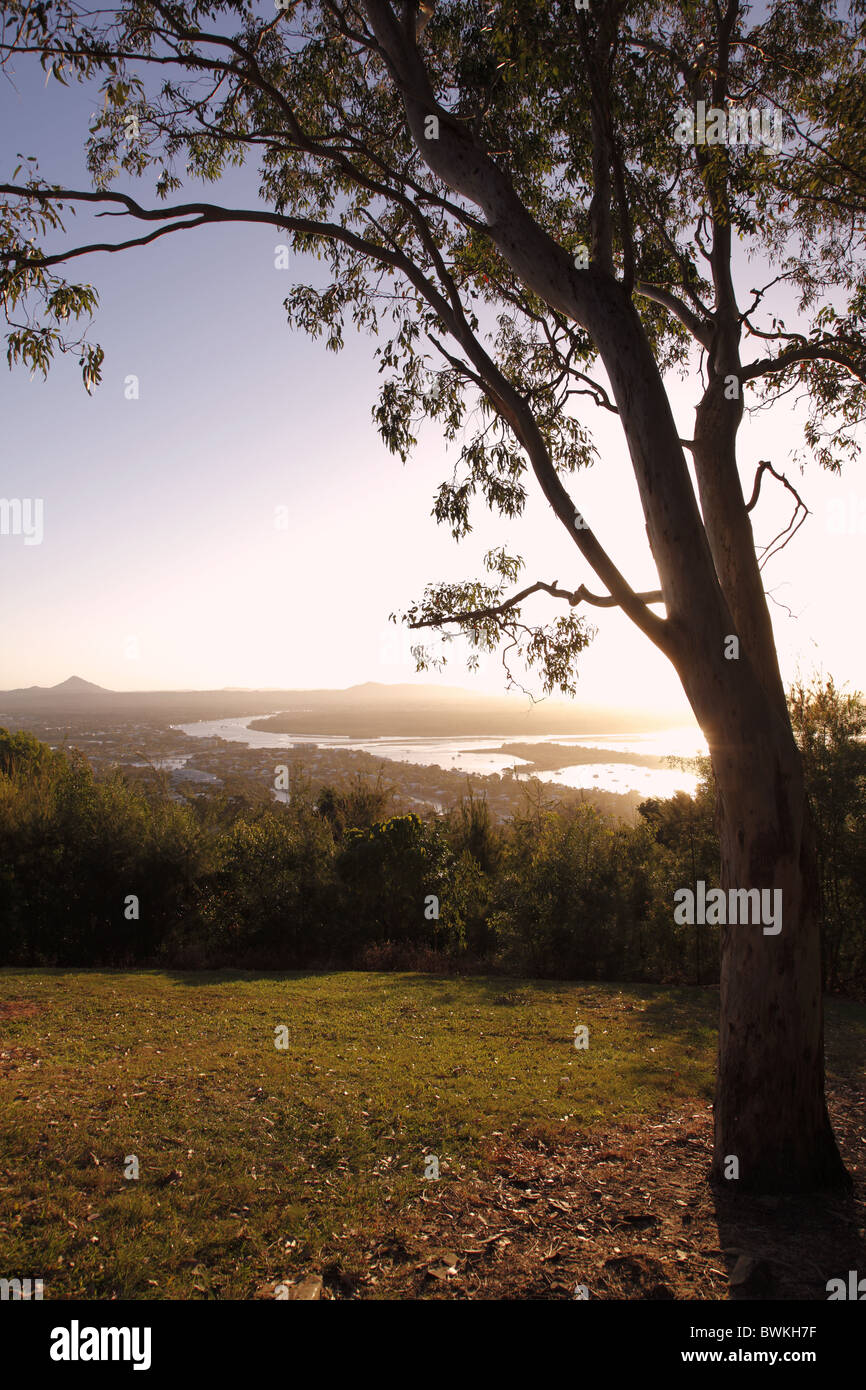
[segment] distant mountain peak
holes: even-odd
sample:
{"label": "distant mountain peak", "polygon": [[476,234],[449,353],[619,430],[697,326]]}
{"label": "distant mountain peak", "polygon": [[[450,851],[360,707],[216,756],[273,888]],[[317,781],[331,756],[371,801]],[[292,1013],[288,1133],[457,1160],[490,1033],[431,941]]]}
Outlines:
{"label": "distant mountain peak", "polygon": [[55,692],[78,693],[91,692],[108,693],[105,688],[74,675],[50,688]]}

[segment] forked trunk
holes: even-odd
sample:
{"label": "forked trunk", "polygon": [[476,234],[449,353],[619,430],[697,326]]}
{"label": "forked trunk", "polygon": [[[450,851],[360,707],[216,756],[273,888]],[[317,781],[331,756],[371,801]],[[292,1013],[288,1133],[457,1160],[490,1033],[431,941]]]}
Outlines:
{"label": "forked trunk", "polygon": [[[722,886],[729,907],[731,890],[737,891],[735,920],[726,912],[721,929],[721,992],[713,1173],[737,1191],[802,1191],[850,1184],[830,1126],[824,1098],[823,1023],[819,926],[816,909],[816,863],[800,756],[791,728],[734,453],[739,404],[727,402],[717,378],[698,413],[694,452],[707,531],[701,523],[666,394],[631,306],[614,303],[596,331],[631,452],[669,617],[660,644],[673,661],[710,749],[718,788]],[[778,904],[782,920],[771,920]]]}

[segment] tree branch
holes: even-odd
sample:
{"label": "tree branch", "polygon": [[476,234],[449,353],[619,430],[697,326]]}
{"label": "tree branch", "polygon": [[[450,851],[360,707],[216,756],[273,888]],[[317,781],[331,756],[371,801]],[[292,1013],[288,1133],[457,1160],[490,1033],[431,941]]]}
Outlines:
{"label": "tree branch", "polygon": [[857,379],[866,385],[866,368],[860,365],[847,353],[830,345],[813,344],[806,346],[794,346],[781,352],[774,358],[766,358],[744,365],[739,372],[740,380],[744,382],[787,370],[790,366],[809,361],[830,361],[844,367]]}
{"label": "tree branch", "polygon": [[[448,623],[469,624],[496,617],[510,611],[534,593],[543,591],[556,598],[565,599],[572,608],[583,602],[602,608],[622,607],[619,601],[613,596],[592,594],[582,583],[575,592],[559,588],[556,580],[551,583],[540,581],[528,586],[500,604],[456,614],[447,615],[439,613],[408,623],[410,629],[441,626]],[[652,591],[636,595],[644,603],[664,603],[662,591]]]}
{"label": "tree branch", "polygon": [[[784,474],[777,471],[770,461],[763,460],[758,463],[751,497],[746,507],[746,512],[751,512],[756,505],[760,494],[762,480],[765,472],[769,471],[794,497],[796,504],[794,513],[788,525],[774,537],[768,545],[763,548],[759,568],[763,569],[768,560],[785,548],[811,513],[797,491]],[[801,507],[803,515],[798,518]]]}
{"label": "tree branch", "polygon": [[709,321],[703,320],[686,305],[679,297],[669,290],[638,280],[635,287],[638,294],[664,307],[686,327],[697,341],[709,352],[712,346],[713,330]]}

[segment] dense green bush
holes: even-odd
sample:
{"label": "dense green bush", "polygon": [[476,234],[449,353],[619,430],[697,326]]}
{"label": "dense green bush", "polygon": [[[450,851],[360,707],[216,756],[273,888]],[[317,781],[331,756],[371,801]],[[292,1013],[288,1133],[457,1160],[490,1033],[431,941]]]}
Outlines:
{"label": "dense green bush", "polygon": [[666,893],[668,861],[646,826],[617,826],[605,820],[593,807],[584,804],[569,811],[516,821],[506,844],[498,895],[497,931],[504,961],[513,968],[534,975],[562,975],[589,979],[664,976],[664,947],[672,933],[672,885]]}
{"label": "dense green bush", "polygon": [[835,989],[866,980],[866,807],[866,707],[859,697],[839,691],[830,678],[793,686],[790,696],[792,719],[804,759],[819,859],[819,890],[823,937],[823,961],[826,984]]}
{"label": "dense green bush", "polygon": [[195,953],[197,959],[219,964],[276,965],[291,967],[324,962],[339,955],[337,897],[332,871],[334,844],[328,824],[305,809],[295,808],[292,815],[277,807],[250,823],[241,818],[217,841],[215,869],[202,885],[198,923],[181,938],[175,936],[167,944],[168,955]]}
{"label": "dense green bush", "polygon": [[361,941],[391,942],[417,945],[427,942],[437,945],[444,926],[441,917],[442,901],[447,892],[446,847],[439,828],[412,814],[394,817],[365,829],[348,829],[335,868],[343,889],[343,905],[347,934],[354,945]]}
{"label": "dense green bush", "polygon": [[84,757],[74,752],[67,757],[47,750],[37,754],[0,729],[0,787],[0,957],[5,963],[126,964],[154,957],[169,926],[183,918],[192,905],[203,866],[201,833],[190,809],[163,796],[152,797],[118,775],[96,780]]}

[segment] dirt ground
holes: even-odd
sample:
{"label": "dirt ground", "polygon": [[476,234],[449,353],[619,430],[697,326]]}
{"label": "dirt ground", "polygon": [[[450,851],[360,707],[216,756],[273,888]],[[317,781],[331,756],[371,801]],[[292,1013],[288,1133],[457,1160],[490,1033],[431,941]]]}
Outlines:
{"label": "dirt ground", "polygon": [[826,1281],[854,1269],[866,1274],[866,1101],[854,1086],[836,1086],[827,1096],[835,1130],[855,1187],[852,1197],[736,1198],[712,1190],[708,1181],[712,1135],[712,1109],[692,1104],[644,1126],[629,1125],[569,1144],[528,1137],[499,1137],[489,1152],[494,1172],[487,1178],[427,1182],[420,1200],[401,1216],[400,1229],[370,1250],[360,1278],[347,1278],[338,1261],[324,1270],[324,1297],[512,1299],[698,1299],[827,1300]]}

